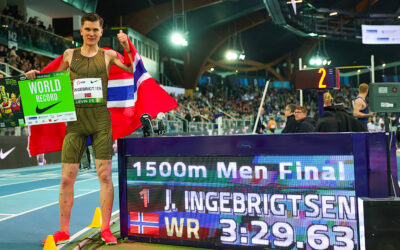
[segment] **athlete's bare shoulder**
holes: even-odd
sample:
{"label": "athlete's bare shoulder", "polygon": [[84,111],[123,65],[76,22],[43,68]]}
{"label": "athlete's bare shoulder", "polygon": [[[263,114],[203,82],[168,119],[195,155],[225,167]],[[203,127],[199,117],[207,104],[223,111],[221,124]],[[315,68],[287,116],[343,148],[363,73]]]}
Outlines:
{"label": "athlete's bare shoulder", "polygon": [[63,60],[64,62],[68,62],[68,64],[71,62],[73,54],[74,49],[66,49],[63,54]]}
{"label": "athlete's bare shoulder", "polygon": [[112,50],[104,50],[105,52],[106,57],[113,58],[117,57],[117,55],[116,51]]}
{"label": "athlete's bare shoulder", "polygon": [[116,51],[112,50],[105,50],[104,52],[106,61],[108,65],[113,65],[115,64],[114,60],[118,58]]}
{"label": "athlete's bare shoulder", "polygon": [[62,61],[58,69],[59,71],[62,70],[67,70],[69,67],[70,66],[73,54],[73,49],[68,49],[64,51]]}

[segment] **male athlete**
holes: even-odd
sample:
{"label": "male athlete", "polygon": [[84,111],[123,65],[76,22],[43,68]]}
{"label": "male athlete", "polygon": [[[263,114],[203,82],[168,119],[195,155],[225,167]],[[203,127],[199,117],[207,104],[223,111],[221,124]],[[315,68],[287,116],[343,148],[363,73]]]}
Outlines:
{"label": "male athlete", "polygon": [[353,116],[357,118],[363,125],[367,130],[367,128],[368,118],[374,116],[374,114],[369,112],[368,102],[367,104],[366,99],[366,98],[368,94],[369,88],[368,84],[364,83],[361,83],[359,87],[359,95],[355,98],[354,105]]}
{"label": "male athlete", "polygon": [[[57,71],[69,70],[70,78],[74,93],[77,121],[68,122],[62,149],[62,174],[59,195],[60,221],[60,230],[54,234],[55,243],[67,243],[70,237],[69,227],[71,211],[74,199],[74,185],[79,169],[79,164],[86,146],[88,136],[90,136],[94,151],[96,169],[100,184],[100,199],[102,215],[101,238],[107,244],[117,244],[117,240],[111,233],[109,226],[114,196],[114,191],[111,172],[111,161],[113,153],[112,142],[112,132],[110,114],[107,108],[107,93],[108,77],[111,66],[115,65],[128,72],[133,73],[133,70],[120,61],[115,51],[99,48],[98,43],[103,33],[103,19],[95,13],[87,13],[82,18],[80,32],[83,38],[83,44],[81,48],[68,49],[64,52],[62,62]],[[117,36],[121,44],[128,53],[132,64],[132,59],[126,33],[125,35],[121,30]],[[82,92],[89,84],[99,90],[88,95]],[[25,74],[30,79],[34,79],[39,71],[33,70]],[[96,95],[99,103],[87,103],[89,97]]]}

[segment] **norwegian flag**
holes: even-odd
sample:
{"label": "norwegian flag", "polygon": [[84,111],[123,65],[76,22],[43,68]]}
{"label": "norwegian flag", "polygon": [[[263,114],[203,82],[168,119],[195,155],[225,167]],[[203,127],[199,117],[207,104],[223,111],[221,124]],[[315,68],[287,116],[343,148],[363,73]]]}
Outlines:
{"label": "norwegian flag", "polygon": [[130,212],[129,219],[128,218],[129,222],[130,233],[135,234],[155,235],[159,235],[159,216],[157,213],[135,212]]}
{"label": "norwegian flag", "polygon": [[[130,53],[134,61],[133,64],[134,74],[129,73],[114,65],[110,69],[108,85],[107,106],[110,112],[112,124],[112,130],[113,140],[129,135],[141,126],[140,117],[143,113],[147,113],[154,119],[160,112],[165,113],[176,108],[178,106],[176,102],[166,91],[161,88],[145,69],[141,58],[133,44],[128,38],[130,49]],[[55,152],[61,150],[66,131],[66,127],[65,123],[55,123],[53,124],[46,124],[29,126],[28,151],[31,156],[43,153]],[[44,73],[57,71],[62,61],[62,55],[49,64],[41,73]],[[127,52],[124,49],[124,57],[117,52],[120,61],[128,66],[132,66]]]}
{"label": "norwegian flag", "polygon": [[90,98],[92,96],[91,93],[85,93],[84,97],[85,95],[85,98]]}

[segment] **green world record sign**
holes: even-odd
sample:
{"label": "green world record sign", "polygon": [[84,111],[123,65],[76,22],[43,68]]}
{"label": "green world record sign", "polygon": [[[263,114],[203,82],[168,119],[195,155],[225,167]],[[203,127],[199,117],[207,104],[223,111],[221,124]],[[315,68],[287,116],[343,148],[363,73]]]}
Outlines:
{"label": "green world record sign", "polygon": [[24,107],[23,111],[24,113],[26,125],[31,125],[63,122],[76,121],[76,116],[74,103],[71,85],[68,71],[61,71],[55,72],[41,74],[37,74],[37,77],[33,80],[26,79],[26,77],[21,77],[19,83],[22,103]]}

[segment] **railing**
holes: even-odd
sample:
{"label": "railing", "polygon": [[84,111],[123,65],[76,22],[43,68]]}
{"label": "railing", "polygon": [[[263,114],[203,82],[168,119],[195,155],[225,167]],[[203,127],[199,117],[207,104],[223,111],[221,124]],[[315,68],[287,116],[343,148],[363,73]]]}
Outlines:
{"label": "railing", "polygon": [[207,134],[211,135],[215,128],[213,123],[193,122],[189,122],[188,125],[189,130],[188,132],[192,134]]}
{"label": "railing", "polygon": [[[181,121],[171,120],[173,121],[168,121],[165,123],[166,127],[164,133],[166,135],[170,135],[181,134],[185,133],[184,128],[183,122]],[[152,119],[153,136],[157,136],[158,124],[158,120],[154,119],[153,121]],[[143,134],[143,132],[142,128],[141,128],[132,133],[137,135],[139,134]]]}
{"label": "railing", "polygon": [[[25,74],[25,72],[21,70],[6,63],[4,63],[0,62],[0,73],[4,74],[5,77],[7,77],[11,76],[10,69],[12,69],[20,73],[21,74]],[[4,66],[4,70],[2,70],[3,67],[1,66]]]}
{"label": "railing", "polygon": [[0,43],[6,45],[11,45],[16,44],[18,48],[28,51],[32,51],[32,52],[50,57],[56,57],[63,53],[66,49],[81,46],[78,43],[64,38],[48,31],[42,29],[34,25],[23,22],[8,16],[0,15]]}
{"label": "railing", "polygon": [[251,122],[250,120],[246,120],[228,119],[223,119],[223,124],[224,128],[236,128],[240,127],[251,126]]}
{"label": "railing", "polygon": [[160,82],[162,85],[169,86],[175,86],[175,85],[165,74],[161,73],[160,74]]}

